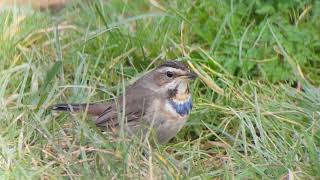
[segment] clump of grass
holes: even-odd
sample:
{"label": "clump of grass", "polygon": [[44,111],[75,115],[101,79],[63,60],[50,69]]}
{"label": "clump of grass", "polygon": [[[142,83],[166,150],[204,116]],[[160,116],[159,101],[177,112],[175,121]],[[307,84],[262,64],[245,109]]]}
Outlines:
{"label": "clump of grass", "polygon": [[[0,128],[1,132],[0,141],[1,156],[0,169],[1,178],[48,178],[52,179],[63,176],[73,179],[82,178],[148,178],[175,179],[194,178],[205,179],[218,178],[281,179],[288,178],[315,179],[319,178],[319,148],[320,144],[319,129],[320,104],[319,73],[320,24],[318,20],[320,13],[320,3],[313,1],[264,3],[260,1],[245,1],[240,2],[230,1],[175,1],[161,2],[155,1],[143,2],[103,1],[79,2],[70,5],[57,14],[38,12],[20,13],[16,11],[1,12],[0,21],[0,75]],[[123,83],[127,84],[165,59],[174,59],[187,61],[201,77],[192,86],[195,103],[195,107],[186,126],[168,145],[151,147],[150,144],[124,138],[116,139],[100,132],[85,114],[75,115],[53,113],[47,108],[57,102],[87,102],[108,100],[121,93]]]}

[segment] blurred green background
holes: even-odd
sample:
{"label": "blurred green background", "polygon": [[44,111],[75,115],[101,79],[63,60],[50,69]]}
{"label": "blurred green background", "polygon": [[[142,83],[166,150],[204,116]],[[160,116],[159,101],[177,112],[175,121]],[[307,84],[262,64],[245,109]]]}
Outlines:
{"label": "blurred green background", "polygon": [[[4,179],[85,179],[89,178],[158,179],[320,179],[320,89],[320,2],[315,0],[300,1],[296,0],[185,0],[158,1],[92,0],[68,1],[66,5],[53,10],[38,11],[22,5],[18,7],[6,6],[0,13],[0,177]],[[53,113],[48,109],[53,103],[68,102],[80,103],[108,100],[121,93],[123,83],[129,84],[144,73],[167,59],[181,60],[189,63],[203,76],[192,85],[195,105],[187,124],[174,140],[167,145],[150,148],[146,145],[126,139],[116,140],[100,132],[85,114],[71,115],[64,113]]]}

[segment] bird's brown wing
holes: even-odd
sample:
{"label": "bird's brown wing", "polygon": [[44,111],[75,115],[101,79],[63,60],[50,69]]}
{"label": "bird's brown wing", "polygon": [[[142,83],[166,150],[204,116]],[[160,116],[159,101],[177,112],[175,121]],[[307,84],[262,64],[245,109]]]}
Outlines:
{"label": "bird's brown wing", "polygon": [[[118,125],[118,120],[117,116],[122,114],[122,112],[125,113],[126,120],[127,122],[132,121],[138,120],[143,116],[145,112],[147,107],[148,107],[155,97],[155,92],[152,91],[148,89],[144,88],[141,87],[137,88],[132,87],[129,91],[126,92],[126,95],[124,100],[122,95],[115,101],[113,102],[118,102],[112,104],[102,113],[100,115],[96,120],[97,127],[98,126],[110,126],[108,125],[114,126]],[[125,106],[122,105],[125,104]],[[122,102],[124,101],[125,103]]]}

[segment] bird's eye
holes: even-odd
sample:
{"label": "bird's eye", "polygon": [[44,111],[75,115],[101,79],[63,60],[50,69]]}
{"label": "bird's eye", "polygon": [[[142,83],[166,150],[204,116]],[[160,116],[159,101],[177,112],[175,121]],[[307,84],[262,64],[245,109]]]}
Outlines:
{"label": "bird's eye", "polygon": [[171,78],[172,76],[173,78],[173,72],[169,71],[166,72],[167,77]]}

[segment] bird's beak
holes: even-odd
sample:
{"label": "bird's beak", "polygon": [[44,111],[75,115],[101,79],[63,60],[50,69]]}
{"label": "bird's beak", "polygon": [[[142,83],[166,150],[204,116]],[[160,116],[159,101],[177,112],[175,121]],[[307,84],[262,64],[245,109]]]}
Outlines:
{"label": "bird's beak", "polygon": [[197,78],[198,77],[197,74],[191,71],[186,74],[187,78],[193,80]]}

